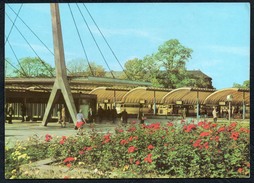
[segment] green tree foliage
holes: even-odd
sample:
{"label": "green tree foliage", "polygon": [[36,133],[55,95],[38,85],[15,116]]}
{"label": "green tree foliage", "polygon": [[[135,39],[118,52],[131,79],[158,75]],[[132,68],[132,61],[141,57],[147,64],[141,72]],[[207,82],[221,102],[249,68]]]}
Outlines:
{"label": "green tree foliage", "polygon": [[[93,76],[94,73],[94,76],[103,77],[105,76],[106,72],[102,65],[98,65],[94,62],[90,62],[90,67],[88,64],[86,60],[82,59],[73,59],[75,60],[68,61],[67,64],[68,71],[69,71],[71,75],[78,76]],[[93,75],[92,73],[93,71]]]}
{"label": "green tree foliage", "polygon": [[[31,58],[33,57],[26,57],[20,60],[20,65],[17,66],[17,67],[19,71],[15,71],[15,72],[17,75],[17,77],[52,77],[52,73],[54,76],[55,69],[50,65],[37,57]],[[19,72],[20,71],[22,72]]]}
{"label": "green tree foliage", "polygon": [[158,51],[155,55],[156,60],[158,61],[160,66],[160,70],[165,72],[161,72],[158,76],[159,81],[164,87],[169,88],[177,88],[187,84],[188,82],[188,76],[186,72],[186,66],[185,68],[186,63],[191,56],[192,50],[189,48],[187,48],[180,44],[180,42],[176,39],[171,39],[173,40],[166,41],[163,45],[159,46]]}
{"label": "green tree foliage", "polygon": [[250,81],[248,80],[246,80],[242,83],[244,84],[233,83],[233,87],[236,88],[248,88],[246,89],[250,88]]}

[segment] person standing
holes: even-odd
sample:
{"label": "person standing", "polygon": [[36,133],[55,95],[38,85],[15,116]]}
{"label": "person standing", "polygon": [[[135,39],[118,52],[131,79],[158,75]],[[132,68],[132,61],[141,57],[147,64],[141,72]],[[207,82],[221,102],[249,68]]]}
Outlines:
{"label": "person standing", "polygon": [[88,115],[88,123],[90,123],[94,122],[94,111],[93,113],[92,108],[89,108]]}
{"label": "person standing", "polygon": [[22,103],[21,106],[22,122],[26,121],[25,120],[26,112],[26,108],[25,104]]}
{"label": "person standing", "polygon": [[111,111],[111,113],[113,124],[115,124],[117,117],[117,112],[115,107],[114,105]]}
{"label": "person standing", "polygon": [[77,119],[76,126],[78,130],[77,135],[82,135],[83,133],[83,125],[87,123],[86,122],[84,118],[84,115],[82,113],[82,109],[80,109],[79,112],[76,117]]}
{"label": "person standing", "polygon": [[182,111],[182,119],[185,119],[186,117],[186,108],[184,107]]}
{"label": "person standing", "polygon": [[128,114],[125,108],[124,110],[121,114],[122,121],[126,126],[128,119]]}
{"label": "person standing", "polygon": [[100,122],[102,121],[103,114],[103,110],[101,106],[100,106],[98,110],[99,123]]}
{"label": "person standing", "polygon": [[140,120],[140,124],[144,124],[145,117],[142,109],[140,111],[139,109],[138,119]]}
{"label": "person standing", "polygon": [[7,119],[8,113],[8,108],[9,108],[8,104],[5,104],[5,123],[8,123]]}
{"label": "person standing", "polygon": [[58,122],[56,123],[61,124],[61,112],[60,108],[58,108],[57,113]]}
{"label": "person standing", "polygon": [[217,122],[217,115],[218,111],[217,113],[216,108],[215,106],[212,112],[214,122]]}
{"label": "person standing", "polygon": [[65,106],[63,106],[61,112],[62,117],[61,115],[62,118],[61,121],[61,127],[66,127],[66,113]]}
{"label": "person standing", "polygon": [[12,106],[12,104],[10,104],[9,108],[8,106],[8,111],[7,111],[9,116],[9,120],[8,123],[11,124],[12,124],[12,115],[14,114],[14,110]]}

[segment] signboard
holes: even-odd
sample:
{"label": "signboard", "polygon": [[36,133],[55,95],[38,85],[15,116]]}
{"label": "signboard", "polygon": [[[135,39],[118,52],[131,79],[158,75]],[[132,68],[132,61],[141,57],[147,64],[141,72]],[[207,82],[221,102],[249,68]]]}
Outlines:
{"label": "signboard", "polygon": [[176,101],[177,106],[178,105],[182,105],[183,102],[181,101]]}
{"label": "signboard", "polygon": [[146,103],[146,100],[140,100],[140,104],[142,104]]}
{"label": "signboard", "polygon": [[226,103],[224,102],[219,102],[219,105],[226,105]]}

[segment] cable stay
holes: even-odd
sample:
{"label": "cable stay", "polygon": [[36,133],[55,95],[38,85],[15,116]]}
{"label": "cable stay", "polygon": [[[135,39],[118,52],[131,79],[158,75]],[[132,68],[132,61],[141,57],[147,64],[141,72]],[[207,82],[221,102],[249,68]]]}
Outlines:
{"label": "cable stay", "polygon": [[[46,64],[39,56],[30,44],[24,36],[17,27],[15,24],[14,26],[23,38],[26,42],[36,55],[44,66],[50,73],[53,78],[54,76],[54,75],[50,69],[46,66]],[[5,13],[11,22],[13,23],[13,22],[7,13]]]}
{"label": "cable stay", "polygon": [[94,41],[103,59],[113,78],[115,78],[115,77],[106,60],[97,42],[88,24],[86,20],[83,15],[83,14],[80,9],[77,3],[76,4],[76,5],[85,23]]}
{"label": "cable stay", "polygon": [[109,44],[104,35],[93,18],[91,14],[85,4],[83,2],[83,5],[87,11],[90,17],[99,31],[107,45],[111,51],[113,55],[122,69],[125,74],[130,81],[130,77],[129,76],[124,69],[116,55]]}
{"label": "cable stay", "polygon": [[17,19],[18,15],[20,12],[23,5],[22,3],[18,11],[18,13],[17,13],[13,23],[11,27],[10,31],[7,37],[6,36],[5,45],[6,43],[7,42],[10,35],[14,26]]}
{"label": "cable stay", "polygon": [[79,39],[84,53],[88,64],[89,68],[91,72],[92,76],[94,76],[94,73],[88,59],[88,57],[83,44],[80,34],[78,30],[77,25],[75,19],[73,15],[73,13],[69,4],[68,2],[68,6],[73,20],[76,30],[78,34]]}
{"label": "cable stay", "polygon": [[29,76],[27,74],[21,65],[14,51],[12,46],[9,41],[10,40],[7,40],[8,44],[10,47],[19,65],[22,71],[25,76]]}

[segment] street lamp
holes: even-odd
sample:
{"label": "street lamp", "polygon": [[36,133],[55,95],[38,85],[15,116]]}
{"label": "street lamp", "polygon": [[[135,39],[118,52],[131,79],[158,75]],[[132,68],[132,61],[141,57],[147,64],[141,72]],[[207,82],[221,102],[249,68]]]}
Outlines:
{"label": "street lamp", "polygon": [[231,103],[233,99],[233,96],[231,95],[227,95],[227,98],[226,98],[229,103],[229,123],[231,120]]}

